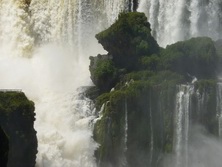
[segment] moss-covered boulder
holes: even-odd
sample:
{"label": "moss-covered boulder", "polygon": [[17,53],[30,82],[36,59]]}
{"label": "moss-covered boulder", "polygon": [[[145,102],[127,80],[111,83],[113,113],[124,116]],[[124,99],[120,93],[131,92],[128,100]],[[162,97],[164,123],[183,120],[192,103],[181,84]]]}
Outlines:
{"label": "moss-covered boulder", "polygon": [[216,75],[219,58],[217,54],[214,42],[210,38],[206,37],[199,37],[197,38],[193,38],[189,40],[176,43],[168,46],[164,49],[161,52],[161,63],[163,69],[166,69],[174,71],[184,75],[188,74],[194,76],[196,76],[198,79],[215,78]]}
{"label": "moss-covered boulder", "polygon": [[150,55],[159,51],[159,47],[155,39],[152,37],[151,32],[150,25],[147,21],[147,19],[144,13],[133,12],[129,13],[121,13],[119,16],[117,21],[110,27],[107,30],[103,31],[96,35],[96,37],[100,43],[101,43],[105,50],[107,50],[109,54],[113,56],[113,61],[115,65],[119,68],[125,68],[128,70],[132,70],[138,68],[138,61],[141,56]]}
{"label": "moss-covered boulder", "polygon": [[[1,155],[5,155],[4,160],[0,162],[0,166],[5,167],[7,161],[7,167],[35,167],[35,162],[37,151],[37,143],[36,132],[33,126],[35,118],[34,107],[34,103],[28,100],[24,93],[20,92],[0,92],[0,130],[1,128],[0,135],[1,141],[5,141],[1,144],[0,151]],[[5,143],[8,144],[8,150],[3,144]]]}
{"label": "moss-covered boulder", "polygon": [[116,83],[118,80],[119,74],[119,70],[115,67],[111,56],[107,55],[99,55],[95,57],[90,56],[90,65],[89,67],[91,75],[91,78],[93,82],[100,90],[100,92],[104,92],[109,90],[113,87],[114,87]]}

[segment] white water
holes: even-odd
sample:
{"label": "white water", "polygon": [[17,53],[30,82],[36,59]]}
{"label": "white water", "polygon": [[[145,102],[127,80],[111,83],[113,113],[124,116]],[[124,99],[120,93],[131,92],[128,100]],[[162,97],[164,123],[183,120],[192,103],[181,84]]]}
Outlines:
{"label": "white water", "polygon": [[185,0],[140,0],[138,11],[143,12],[147,15],[148,19],[151,24],[152,31],[157,41],[161,46],[165,46],[182,40],[189,39],[190,37],[203,36],[207,36],[211,37],[216,40],[222,38],[222,28],[221,30],[222,22],[222,15],[221,0],[189,0],[191,1]]}
{"label": "white water", "polygon": [[150,106],[149,110],[150,118],[150,164],[152,164],[153,157],[154,143],[153,127],[153,122],[152,107],[152,102],[151,97],[152,99],[151,93],[150,91],[150,98],[149,96],[150,102],[149,100]]}
{"label": "white water", "polygon": [[26,5],[23,0],[0,0],[0,76],[1,80],[0,85],[0,89],[22,89],[30,99],[35,102],[36,111],[36,117],[35,128],[37,131],[38,144],[37,167],[92,167],[96,166],[93,154],[98,145],[92,140],[92,129],[91,124],[94,118],[92,106],[92,102],[79,94],[84,90],[78,89],[81,86],[91,85],[88,68],[89,62],[88,57],[103,52],[102,47],[98,45],[94,37],[95,34],[111,24],[116,18],[119,12],[124,10],[124,1],[117,1],[109,7],[110,2],[105,0],[103,4],[98,0],[91,1],[81,0],[32,0],[30,6]]}
{"label": "white water", "polygon": [[218,128],[219,126],[218,131],[219,137],[222,138],[222,83],[218,83],[217,86],[217,108],[218,122]]}
{"label": "white water", "polygon": [[104,2],[103,2],[105,7],[104,12],[106,13],[107,21],[108,19],[108,24],[112,24],[116,19],[121,11],[127,11],[128,9],[128,0],[104,0]]}
{"label": "white water", "polygon": [[127,148],[128,134],[128,110],[127,103],[127,99],[125,99],[125,107],[124,105],[125,109],[125,120],[124,135],[124,151],[123,149],[124,152],[123,165],[121,166],[126,167],[127,167],[127,161],[126,154],[128,147]]}
{"label": "white water", "polygon": [[178,92],[176,97],[175,124],[175,143],[174,148],[176,156],[176,160],[175,167],[188,167],[188,151],[189,131],[189,127],[190,103],[190,97],[192,94],[194,90],[194,87],[189,85],[180,85],[179,88],[179,92]]}

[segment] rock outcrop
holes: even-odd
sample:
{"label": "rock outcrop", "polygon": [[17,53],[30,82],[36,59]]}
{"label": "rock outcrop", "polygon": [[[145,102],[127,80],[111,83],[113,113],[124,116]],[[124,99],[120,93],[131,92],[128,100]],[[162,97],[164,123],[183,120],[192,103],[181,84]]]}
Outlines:
{"label": "rock outcrop", "polygon": [[[160,48],[151,34],[150,26],[144,14],[134,12],[120,14],[119,19],[108,29],[95,36],[98,40],[108,52],[108,55],[104,56],[91,57],[90,71],[93,82],[100,91],[100,95],[95,99],[97,111],[100,115],[94,127],[94,139],[101,145],[96,152],[96,156],[99,167],[105,167],[109,166],[114,167],[124,166],[131,167],[164,167],[164,155],[175,152],[175,142],[182,131],[189,126],[183,127],[186,122],[182,122],[186,119],[191,124],[200,124],[212,135],[218,136],[218,120],[217,116],[218,112],[218,93],[217,78],[218,66],[221,61],[220,50],[212,39],[205,37],[193,38],[189,40],[173,44],[165,48]],[[178,117],[178,110],[183,114]],[[183,113],[187,112],[188,116]],[[179,119],[179,126],[177,119]]]}
{"label": "rock outcrop", "polygon": [[28,100],[24,93],[20,92],[0,92],[0,141],[1,139],[0,148],[0,167],[35,167],[35,162],[37,151],[37,141],[36,132],[33,127],[35,119],[34,107],[34,103]]}

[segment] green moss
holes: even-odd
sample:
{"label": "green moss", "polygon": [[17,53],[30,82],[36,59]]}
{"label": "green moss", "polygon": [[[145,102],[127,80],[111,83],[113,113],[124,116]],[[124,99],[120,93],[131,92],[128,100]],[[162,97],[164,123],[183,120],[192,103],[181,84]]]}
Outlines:
{"label": "green moss", "polygon": [[7,137],[9,142],[8,159],[7,166],[18,166],[18,161],[20,166],[34,166],[37,152],[37,143],[36,132],[33,127],[35,118],[34,108],[34,104],[32,101],[28,100],[24,93],[20,92],[0,92],[0,125],[2,129]]}
{"label": "green moss", "polygon": [[114,66],[112,61],[110,60],[99,60],[99,62],[98,62],[94,72],[95,77],[99,79],[104,79],[108,77],[114,77],[116,75],[117,71],[117,70]]}
{"label": "green moss", "polygon": [[[95,133],[95,140],[102,145],[97,151],[96,155],[101,162],[112,161],[111,164],[116,165],[122,149],[125,123],[125,105],[127,105],[128,111],[128,147],[129,155],[128,153],[129,160],[136,156],[131,150],[136,150],[139,154],[145,156],[136,158],[135,161],[128,160],[132,166],[140,163],[146,161],[146,156],[149,156],[151,132],[149,127],[150,125],[150,112],[152,112],[154,132],[155,148],[156,152],[160,152],[160,150],[164,150],[164,152],[170,152],[173,140],[173,127],[173,120],[174,103],[172,102],[174,98],[177,84],[183,80],[183,77],[175,73],[169,71],[165,71],[157,73],[141,71],[140,72],[131,73],[126,76],[127,80],[135,79],[134,81],[130,82],[119,90],[115,90],[100,97],[99,97],[98,101],[110,101],[106,104],[102,119],[96,123]],[[160,100],[162,108],[158,108],[159,104]],[[165,119],[162,124],[158,121]],[[162,137],[165,136],[164,143]],[[102,166],[107,166],[103,164]]]}
{"label": "green moss", "polygon": [[34,109],[34,104],[33,102],[28,100],[24,94],[25,93],[13,92],[4,92],[0,93],[0,105],[1,111],[10,113],[23,108],[27,108],[27,110],[24,110],[22,111],[24,115],[26,115],[30,113],[26,111],[31,111],[29,110],[30,108],[32,112]]}
{"label": "green moss", "polygon": [[110,97],[110,93],[105,93],[101,94],[98,98],[97,96],[95,105],[97,110],[99,110],[104,103],[108,101],[109,101]]}
{"label": "green moss", "polygon": [[[111,165],[116,166],[120,165],[119,161],[122,157],[126,107],[127,107],[128,129],[127,151],[124,156],[127,158],[129,167],[140,166],[157,166],[157,161],[162,153],[171,153],[173,149],[175,105],[177,90],[177,85],[190,83],[196,76],[198,80],[195,84],[195,89],[193,95],[191,95],[191,116],[193,122],[203,124],[208,130],[214,134],[218,131],[217,127],[218,123],[216,117],[216,73],[219,60],[219,47],[215,48],[215,44],[210,38],[204,37],[193,38],[189,40],[173,44],[166,47],[166,49],[160,48],[151,34],[150,24],[144,14],[136,12],[131,13],[121,13],[117,21],[108,29],[96,35],[98,40],[108,52],[109,54],[98,57],[101,60],[92,59],[95,63],[91,63],[94,71],[92,78],[96,79],[100,84],[95,84],[101,88],[112,80],[112,84],[107,87],[106,91],[110,90],[111,86],[115,87],[115,90],[100,96],[96,99],[96,105],[97,109],[101,108],[102,104],[105,104],[102,119],[96,123],[94,132],[95,140],[102,146],[95,152],[99,162],[99,166],[103,167]],[[202,112],[196,110],[199,106],[200,98],[204,100],[204,108]],[[151,160],[146,157],[150,157],[151,143],[151,136],[153,139],[153,155]]]}
{"label": "green moss", "polygon": [[206,37],[200,37],[198,38],[193,38],[189,40],[181,42],[176,43],[166,47],[166,49],[162,50],[161,53],[161,64],[163,69],[167,69],[186,75],[187,73],[191,75],[195,76],[199,79],[200,78],[213,78],[215,77],[215,73],[218,61],[218,57],[216,53],[216,49],[214,45],[214,43],[210,38]]}
{"label": "green moss", "polygon": [[125,75],[124,80],[126,82],[130,82],[131,80],[135,81],[142,80],[147,80],[154,75],[155,75],[155,73],[151,71],[143,70],[145,71],[136,71],[129,73]]}
{"label": "green moss", "polygon": [[143,69],[150,71],[157,71],[160,65],[159,66],[160,62],[160,58],[159,55],[155,54],[154,54],[150,56],[145,56],[140,59],[141,67]]}
{"label": "green moss", "polygon": [[198,90],[201,94],[204,93],[209,93],[216,88],[217,81],[215,80],[200,80],[196,82],[195,83],[195,90]]}
{"label": "green moss", "polygon": [[114,65],[112,61],[112,60],[107,59],[97,58],[96,64],[91,66],[90,65],[91,78],[94,83],[101,91],[101,92],[105,92],[109,90],[113,87],[114,87],[116,82],[117,82],[118,78],[118,70]]}
{"label": "green moss", "polygon": [[125,68],[128,70],[132,70],[138,68],[138,63],[139,57],[146,55],[150,55],[159,51],[159,47],[155,39],[151,36],[151,32],[150,25],[147,21],[147,19],[144,13],[132,12],[130,13],[121,13],[119,16],[117,21],[106,30],[96,35],[96,37],[98,40],[109,53],[109,54],[113,56],[113,60],[116,66],[120,68]]}

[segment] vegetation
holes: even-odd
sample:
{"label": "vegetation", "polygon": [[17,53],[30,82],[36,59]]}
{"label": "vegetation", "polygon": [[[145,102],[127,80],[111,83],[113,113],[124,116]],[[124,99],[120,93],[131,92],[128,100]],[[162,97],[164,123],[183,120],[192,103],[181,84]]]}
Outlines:
{"label": "vegetation", "polygon": [[189,74],[193,76],[195,76],[199,79],[210,78],[215,78],[216,73],[216,69],[219,58],[216,53],[216,49],[214,45],[214,43],[210,38],[206,37],[200,37],[198,38],[193,38],[187,41],[179,42],[176,43],[172,45],[166,47],[166,49],[162,50],[161,53],[161,65],[163,69],[166,69],[174,71],[180,73],[184,75]]}
{"label": "vegetation", "polygon": [[[118,70],[114,65],[112,61],[113,60],[107,59],[96,58],[98,59],[94,62],[92,61],[91,63],[92,65],[90,66],[91,76],[92,81],[93,81],[102,92],[105,91],[109,90],[113,87],[114,87],[116,82],[118,78]],[[92,59],[93,61],[93,57],[91,57],[91,61]]]}
{"label": "vegetation", "polygon": [[138,59],[142,56],[150,55],[159,51],[159,47],[155,39],[151,36],[151,32],[150,25],[147,21],[146,17],[143,13],[134,12],[130,13],[121,13],[118,19],[111,27],[104,31],[96,35],[96,37],[100,43],[101,43],[105,50],[107,50],[109,54],[113,56],[113,61],[115,65],[119,68],[125,68],[128,70],[133,70],[138,68]]}
{"label": "vegetation", "polygon": [[[131,167],[138,166],[147,166],[158,167],[162,165],[163,160],[159,159],[163,153],[169,153],[173,151],[174,129],[175,101],[178,85],[183,84],[190,85],[194,89],[191,96],[192,122],[203,124],[210,133],[217,134],[218,131],[217,126],[218,124],[216,115],[217,111],[216,106],[216,77],[218,69],[218,64],[221,60],[220,42],[216,44],[210,38],[204,37],[193,38],[189,40],[175,43],[164,48],[160,48],[151,34],[150,26],[144,14],[135,12],[130,13],[121,13],[117,21],[108,29],[96,35],[98,40],[108,52],[108,54],[90,58],[91,62],[90,67],[91,77],[93,82],[100,91],[100,95],[95,99],[97,111],[104,105],[101,119],[97,121],[94,130],[94,139],[101,145],[96,152],[96,156],[100,167],[113,166],[117,166],[122,163],[123,155],[127,160],[127,166]],[[126,121],[126,113],[128,121],[127,138],[127,144],[124,140]],[[205,106],[201,111],[198,107],[200,99],[201,98]],[[196,77],[198,81],[194,83],[190,82]],[[123,151],[127,145],[127,152]],[[151,146],[153,151],[151,156]],[[153,157],[151,159],[146,157]]]}

